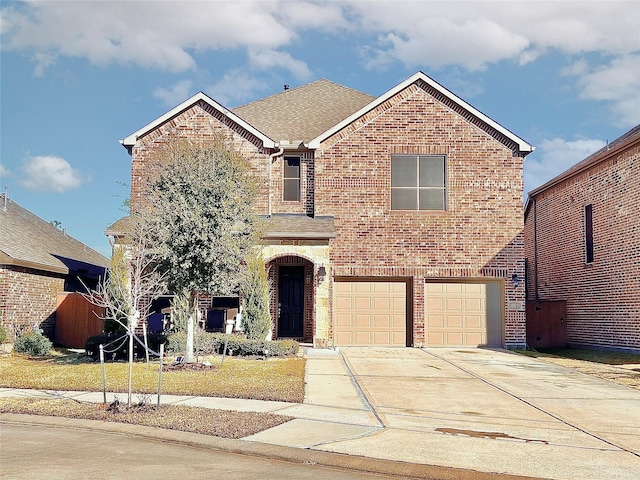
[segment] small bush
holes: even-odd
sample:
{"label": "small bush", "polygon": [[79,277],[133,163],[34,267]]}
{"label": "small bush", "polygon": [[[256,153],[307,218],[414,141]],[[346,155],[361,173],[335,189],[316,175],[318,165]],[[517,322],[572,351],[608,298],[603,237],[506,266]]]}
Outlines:
{"label": "small bush", "polygon": [[[250,356],[268,356],[279,357],[297,355],[299,348],[298,342],[289,339],[285,340],[268,341],[260,340],[250,340],[241,335],[232,334],[226,339],[226,335],[222,333],[198,332],[194,334],[194,350],[197,355],[211,355],[222,354],[224,349],[225,339],[227,340],[227,355]],[[169,353],[178,354],[184,352],[186,348],[186,333],[174,333],[167,336],[166,351]]]}
{"label": "small bush", "polygon": [[7,340],[7,335],[6,331],[4,327],[0,325],[0,344],[4,344]]}
{"label": "small bush", "polygon": [[29,331],[16,338],[14,346],[14,351],[27,354],[39,356],[48,354],[53,346],[50,340],[39,332],[35,331]]}
{"label": "small bush", "polygon": [[[105,361],[118,360],[128,360],[128,353],[129,341],[126,334],[103,333],[99,335],[93,336],[88,338],[85,344],[85,354],[95,360],[99,360],[99,345],[103,344],[105,355]],[[148,343],[148,347],[158,353],[160,344],[166,343],[166,336],[158,333],[150,333],[147,335]],[[135,336],[140,342],[134,340],[134,359],[145,359],[144,342],[144,336],[140,335]]]}

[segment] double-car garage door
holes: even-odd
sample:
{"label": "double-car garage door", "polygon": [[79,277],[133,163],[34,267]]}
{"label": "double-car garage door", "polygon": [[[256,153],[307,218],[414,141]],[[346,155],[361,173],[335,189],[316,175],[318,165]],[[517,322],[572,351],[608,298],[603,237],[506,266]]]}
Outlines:
{"label": "double-car garage door", "polygon": [[[333,283],[333,332],[334,344],[338,346],[358,345],[405,346],[411,341],[406,329],[409,324],[407,294],[411,295],[406,281],[380,281],[343,279]],[[496,282],[476,283],[441,282],[424,284],[425,346],[474,346],[485,345],[498,346],[502,345],[501,296],[500,284]]]}

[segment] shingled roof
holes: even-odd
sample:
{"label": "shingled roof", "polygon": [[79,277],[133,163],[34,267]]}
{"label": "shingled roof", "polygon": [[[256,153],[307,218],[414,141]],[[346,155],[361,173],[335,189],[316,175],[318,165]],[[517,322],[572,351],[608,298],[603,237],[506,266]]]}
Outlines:
{"label": "shingled roof", "polygon": [[232,109],[235,114],[265,134],[276,142],[285,141],[291,143],[307,142],[321,134],[373,101],[375,97],[335,83],[325,79],[322,79],[299,87],[290,89],[236,108]]}
{"label": "shingled roof", "polygon": [[79,269],[90,270],[94,267],[101,269],[108,267],[110,263],[109,259],[29,211],[18,204],[8,199],[4,211],[5,197],[3,193],[0,197],[0,265],[13,265],[31,268],[55,273],[68,274],[70,269]]}

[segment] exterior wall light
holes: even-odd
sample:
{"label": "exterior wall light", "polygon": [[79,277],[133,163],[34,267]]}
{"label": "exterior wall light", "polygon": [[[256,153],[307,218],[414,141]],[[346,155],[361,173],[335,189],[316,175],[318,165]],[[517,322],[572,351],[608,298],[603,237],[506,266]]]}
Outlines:
{"label": "exterior wall light", "polygon": [[324,265],[320,265],[317,271],[317,275],[319,282],[321,282],[325,279],[326,275],[326,270]]}
{"label": "exterior wall light", "polygon": [[517,288],[521,280],[517,274],[518,273],[514,273],[511,278],[512,285],[514,289]]}

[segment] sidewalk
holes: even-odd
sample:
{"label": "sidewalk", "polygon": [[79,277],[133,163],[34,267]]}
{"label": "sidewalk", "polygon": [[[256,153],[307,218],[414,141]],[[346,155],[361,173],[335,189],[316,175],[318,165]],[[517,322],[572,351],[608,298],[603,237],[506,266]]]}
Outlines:
{"label": "sidewalk", "polygon": [[[499,478],[548,478],[561,480],[604,479],[635,480],[640,477],[640,392],[604,382],[593,382],[591,377],[506,352],[445,350],[426,351],[417,349],[345,349],[341,352],[306,349],[307,369],[305,402],[301,404],[234,399],[162,395],[162,403],[243,411],[271,412],[295,417],[292,421],[240,440],[219,439],[139,427],[92,422],[87,428],[103,427],[201,445],[296,461],[420,478],[466,479]],[[0,396],[60,395],[84,401],[102,402],[102,393],[74,392],[45,392],[26,390],[0,389]],[[46,419],[29,416],[27,421],[69,424],[69,419]],[[16,421],[17,415],[0,415],[0,422]],[[557,388],[545,384],[544,394],[536,393],[548,377]],[[595,432],[579,424],[585,419],[597,427]],[[597,416],[609,418],[600,429],[597,425]],[[585,392],[592,392],[595,401],[586,401]],[[627,412],[618,418],[616,412]]]}

